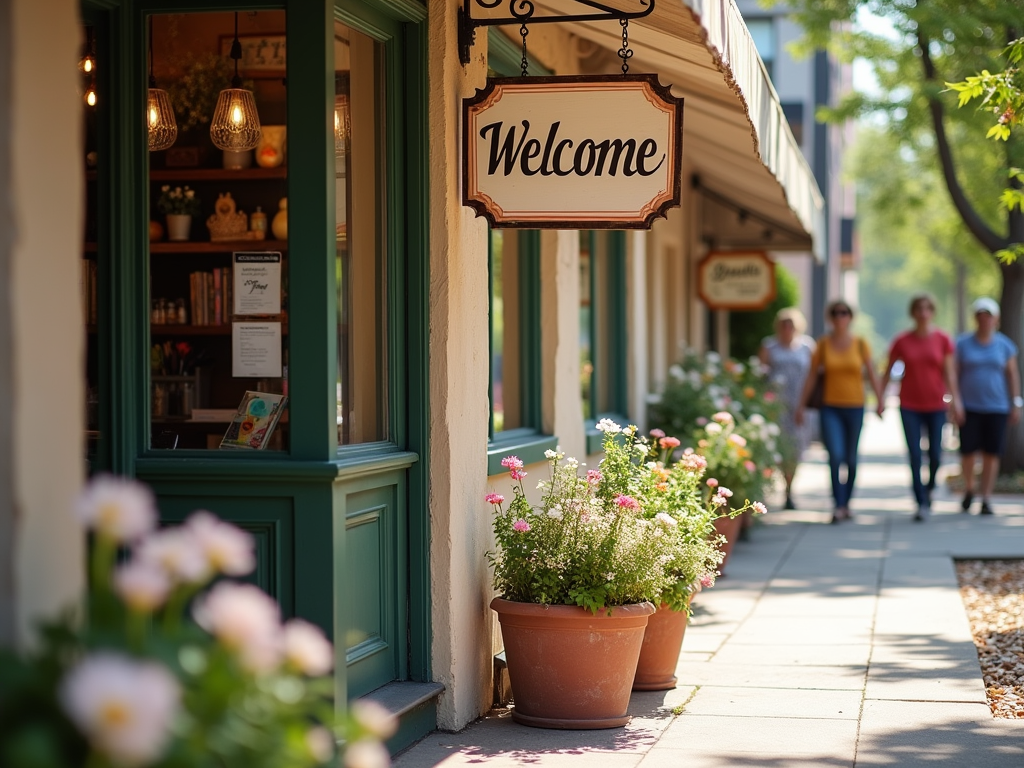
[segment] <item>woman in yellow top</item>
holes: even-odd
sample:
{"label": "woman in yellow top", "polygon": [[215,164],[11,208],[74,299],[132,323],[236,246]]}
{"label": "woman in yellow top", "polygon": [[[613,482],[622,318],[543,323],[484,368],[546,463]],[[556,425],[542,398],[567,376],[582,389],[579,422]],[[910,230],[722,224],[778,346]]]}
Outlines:
{"label": "woman in yellow top", "polygon": [[[850,519],[849,505],[856,475],[858,444],[864,416],[865,394],[864,379],[866,375],[878,399],[880,416],[884,403],[879,380],[872,363],[870,349],[866,341],[850,332],[853,315],[853,308],[843,300],[830,302],[827,312],[832,331],[818,341],[795,417],[797,424],[803,423],[805,404],[815,385],[819,372],[823,372],[823,394],[820,415],[822,438],[829,455],[832,487],[835,506],[832,523]],[[842,480],[841,469],[846,464],[846,478]]]}

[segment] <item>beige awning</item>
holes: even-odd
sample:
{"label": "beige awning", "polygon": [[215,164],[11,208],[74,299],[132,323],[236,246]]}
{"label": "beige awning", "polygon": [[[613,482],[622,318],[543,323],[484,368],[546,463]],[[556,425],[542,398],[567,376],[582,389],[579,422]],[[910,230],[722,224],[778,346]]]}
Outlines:
{"label": "beige awning", "polygon": [[[655,72],[685,100],[683,152],[707,192],[704,222],[717,247],[751,247],[758,244],[770,250],[812,251],[821,260],[825,251],[823,199],[811,171],[787,123],[777,95],[734,0],[657,0],[653,14],[629,23],[630,46],[634,52],[629,69],[634,72]],[[622,43],[619,25],[606,21],[565,24],[574,34],[616,52]],[[580,5],[561,0],[541,0],[546,12],[579,13]]]}

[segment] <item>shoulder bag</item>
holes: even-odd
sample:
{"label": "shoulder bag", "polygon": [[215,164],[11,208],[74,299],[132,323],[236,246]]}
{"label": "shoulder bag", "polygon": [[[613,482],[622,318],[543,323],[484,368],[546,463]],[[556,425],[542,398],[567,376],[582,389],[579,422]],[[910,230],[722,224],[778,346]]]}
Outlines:
{"label": "shoulder bag", "polygon": [[820,410],[823,405],[825,377],[825,351],[827,344],[827,337],[823,337],[818,343],[818,347],[820,350],[820,364],[816,373],[816,380],[804,403],[805,408],[813,410]]}

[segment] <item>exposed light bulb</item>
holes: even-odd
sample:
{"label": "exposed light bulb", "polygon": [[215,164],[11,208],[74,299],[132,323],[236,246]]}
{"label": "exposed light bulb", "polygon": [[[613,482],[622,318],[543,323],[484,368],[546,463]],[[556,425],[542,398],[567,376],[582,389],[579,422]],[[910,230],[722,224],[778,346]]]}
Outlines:
{"label": "exposed light bulb", "polygon": [[151,87],[148,92],[146,115],[148,130],[148,147],[150,151],[157,151],[166,149],[173,145],[177,136],[177,128],[176,121],[170,101],[168,93],[161,89]]}
{"label": "exposed light bulb", "polygon": [[83,72],[87,73],[91,73],[95,68],[95,63],[93,57],[90,55],[85,56],[80,63],[80,67]]}
{"label": "exposed light bulb", "polygon": [[241,88],[231,88],[221,91],[210,126],[211,139],[215,146],[223,150],[243,151],[256,148],[261,136],[261,128],[258,114],[252,92]]}
{"label": "exposed light bulb", "polygon": [[236,128],[242,124],[244,120],[243,111],[240,104],[236,101],[232,103],[230,120],[232,124]]}
{"label": "exposed light bulb", "polygon": [[94,89],[89,88],[85,95],[85,100],[88,106],[92,107],[96,105],[97,101],[97,95]]}

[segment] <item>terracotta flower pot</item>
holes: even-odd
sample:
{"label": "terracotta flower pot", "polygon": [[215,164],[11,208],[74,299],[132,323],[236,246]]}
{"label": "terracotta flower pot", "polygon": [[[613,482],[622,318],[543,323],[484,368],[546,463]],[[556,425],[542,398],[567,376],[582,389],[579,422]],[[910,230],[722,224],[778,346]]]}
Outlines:
{"label": "terracotta flower pot", "polygon": [[742,523],[739,517],[731,518],[726,516],[718,518],[714,522],[715,531],[720,535],[725,537],[727,541],[719,546],[724,556],[719,570],[723,573],[734,545],[739,536]]}
{"label": "terracotta flower pot", "polygon": [[490,607],[497,612],[501,626],[514,702],[513,719],[523,725],[562,729],[597,729],[624,726],[630,720],[627,709],[648,617],[656,611],[651,603],[622,606],[611,609],[611,614],[596,614],[576,606],[545,606],[494,598]]}
{"label": "terracotta flower pot", "polygon": [[632,690],[647,691],[667,690],[675,687],[677,680],[675,673],[688,620],[687,611],[673,611],[663,604],[649,619],[646,629]]}

